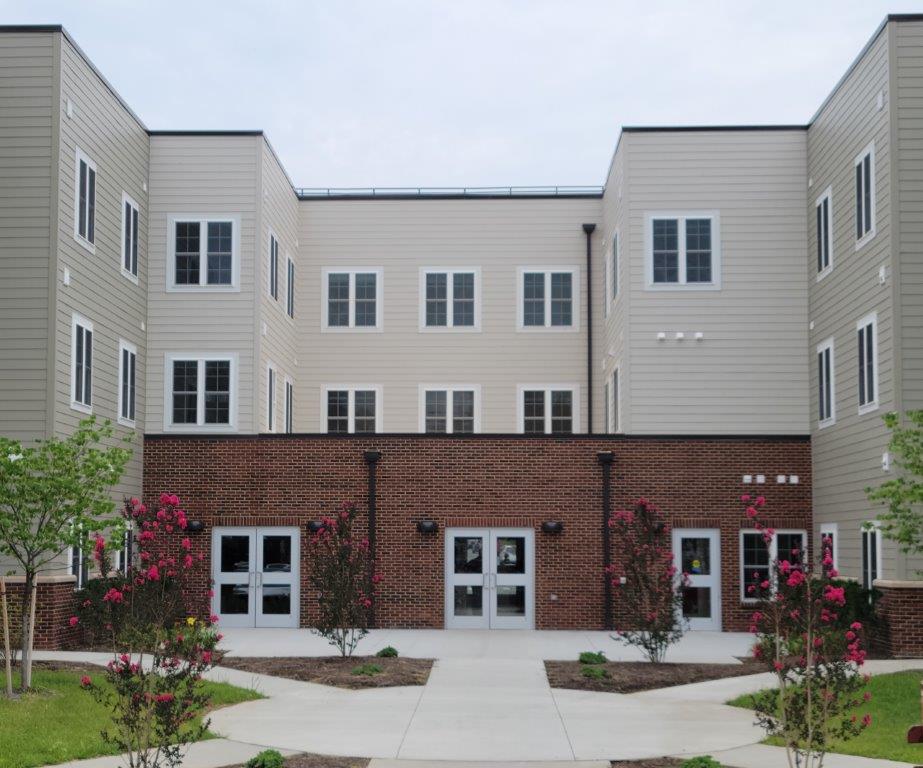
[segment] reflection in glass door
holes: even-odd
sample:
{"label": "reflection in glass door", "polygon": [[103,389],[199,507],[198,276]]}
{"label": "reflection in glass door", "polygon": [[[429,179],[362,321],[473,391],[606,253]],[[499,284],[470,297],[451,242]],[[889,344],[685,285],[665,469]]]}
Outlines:
{"label": "reflection in glass door", "polygon": [[681,573],[686,573],[688,584],[683,588],[682,613],[691,630],[721,630],[720,587],[720,546],[719,531],[714,529],[674,529],[673,534],[673,544],[674,560]]}

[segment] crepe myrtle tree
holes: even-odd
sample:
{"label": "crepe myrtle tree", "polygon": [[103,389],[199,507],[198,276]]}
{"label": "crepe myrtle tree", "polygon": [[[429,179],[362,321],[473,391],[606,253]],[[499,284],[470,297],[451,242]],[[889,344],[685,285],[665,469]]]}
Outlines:
{"label": "crepe myrtle tree", "polygon": [[19,441],[0,437],[0,552],[12,558],[24,577],[21,613],[21,683],[23,690],[30,689],[38,574],[71,547],[84,548],[91,532],[119,527],[110,491],[119,480],[132,452],[126,445],[104,445],[114,431],[108,421],[100,424],[91,416],[80,423],[71,436],[37,441],[34,445],[25,446]]}

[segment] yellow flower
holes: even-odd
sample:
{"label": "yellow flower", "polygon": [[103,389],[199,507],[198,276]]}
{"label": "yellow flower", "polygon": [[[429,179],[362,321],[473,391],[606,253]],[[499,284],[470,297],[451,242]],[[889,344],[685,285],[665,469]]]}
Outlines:
{"label": "yellow flower", "polygon": [[195,617],[194,617],[189,616],[186,620],[187,625],[191,627],[195,626],[196,622],[196,621]]}

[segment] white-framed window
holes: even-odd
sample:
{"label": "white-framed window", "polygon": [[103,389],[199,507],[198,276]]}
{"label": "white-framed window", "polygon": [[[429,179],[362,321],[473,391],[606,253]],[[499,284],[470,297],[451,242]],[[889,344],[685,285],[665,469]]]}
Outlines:
{"label": "white-framed window", "polygon": [[119,414],[118,421],[127,426],[134,426],[136,418],[136,408],[137,350],[136,346],[120,338],[119,345],[119,389],[118,400]]}
{"label": "white-framed window", "polygon": [[603,418],[604,430],[607,434],[611,432],[611,421],[610,412],[611,408],[610,399],[610,388],[609,383],[607,380],[604,384],[604,413]]}
{"label": "white-framed window", "polygon": [[877,326],[877,313],[873,312],[859,320],[857,324],[858,368],[858,391],[859,413],[863,414],[878,409],[878,349]]}
{"label": "white-framed window", "polygon": [[611,432],[618,433],[621,431],[621,403],[620,396],[621,392],[620,381],[620,370],[618,366],[613,370],[612,379],[612,396],[613,400],[612,409],[612,425]]}
{"label": "white-framed window", "polygon": [[295,264],[291,257],[287,256],[286,297],[286,310],[287,314],[290,318],[294,318],[295,306]]}
{"label": "white-framed window", "polygon": [[720,288],[720,234],[719,217],[716,212],[687,212],[683,213],[650,213],[645,216],[646,272],[648,289],[685,289],[714,290]]}
{"label": "white-framed window", "polygon": [[855,203],[856,245],[857,249],[874,237],[876,230],[875,146],[873,141],[863,149],[855,159],[855,190],[856,198]]}
{"label": "white-framed window", "polygon": [[480,432],[480,386],[467,384],[448,385],[430,384],[422,384],[419,388],[420,415],[419,419],[420,431],[429,434],[471,434]]}
{"label": "white-framed window", "polygon": [[286,376],[285,383],[285,396],[284,400],[285,412],[285,433],[290,434],[294,432],[294,386],[292,380]]}
{"label": "white-framed window", "polygon": [[127,193],[123,192],[122,197],[122,253],[121,272],[132,281],[137,282],[138,276],[140,207]]}
{"label": "white-framed window", "polygon": [[97,180],[97,172],[95,163],[86,156],[78,147],[75,156],[75,165],[74,234],[77,242],[95,252],[95,223]]}
{"label": "white-framed window", "polygon": [[268,293],[273,299],[278,300],[279,296],[279,241],[271,230],[269,234],[268,255]]}
{"label": "white-framed window", "polygon": [[828,187],[816,200],[816,238],[817,260],[817,280],[823,279],[833,268],[833,224],[832,187]]}
{"label": "white-framed window", "polygon": [[575,267],[521,267],[518,271],[518,330],[546,329],[574,331],[579,329],[579,269]]}
{"label": "white-framed window", "polygon": [[71,407],[81,412],[92,413],[93,367],[93,323],[75,313],[72,317],[71,383]]}
{"label": "white-framed window", "polygon": [[[89,564],[85,554],[86,542],[86,534],[81,524],[78,528],[78,536],[79,546],[68,546],[67,553],[68,571],[69,575],[76,577],[75,590],[83,589],[86,585],[89,579]],[[75,523],[71,522],[71,529],[73,530]]]}
{"label": "white-framed window", "polygon": [[165,390],[164,429],[171,431],[185,430],[226,432],[235,429],[237,412],[237,354],[217,354],[176,353],[165,356]]}
{"label": "white-framed window", "polygon": [[835,367],[834,340],[832,337],[818,344],[816,349],[818,376],[818,427],[822,428],[834,424],[836,416],[835,397]]}
{"label": "white-framed window", "polygon": [[517,424],[519,433],[530,434],[571,434],[579,432],[579,385],[573,384],[541,385],[526,384],[519,385],[517,398],[518,414]]}
{"label": "white-framed window", "polygon": [[829,540],[830,551],[833,562],[833,568],[838,569],[839,567],[838,550],[839,540],[837,523],[825,523],[820,525],[820,540],[817,544],[817,552],[822,559],[824,555],[825,545],[825,541]]}
{"label": "white-framed window", "polygon": [[861,565],[862,571],[861,584],[866,589],[871,589],[875,580],[883,578],[882,545],[882,539],[879,521],[871,521],[864,524],[860,530],[861,540]]}
{"label": "white-framed window", "polygon": [[383,269],[379,268],[361,268],[341,269],[327,268],[322,270],[322,331],[381,331],[383,327],[382,286]]}
{"label": "white-framed window", "polygon": [[239,251],[239,239],[240,221],[238,216],[219,216],[173,215],[168,218],[168,248],[167,291],[238,291],[240,266]]}
{"label": "white-framed window", "polygon": [[741,599],[745,602],[753,601],[763,598],[767,593],[762,584],[768,582],[770,594],[774,587],[774,576],[771,565],[778,560],[786,560],[795,567],[808,562],[807,547],[807,532],[802,530],[777,530],[768,545],[764,537],[764,531],[750,530],[745,529],[740,531],[740,563]]}
{"label": "white-framed window", "polygon": [[322,388],[321,419],[322,432],[333,434],[370,434],[382,431],[382,389],[380,385],[327,385]]}
{"label": "white-framed window", "polygon": [[620,237],[618,230],[614,230],[611,237],[611,242],[606,263],[607,267],[604,308],[605,306],[605,315],[608,316],[610,303],[614,302],[618,296],[619,292]]}
{"label": "white-framed window", "polygon": [[421,331],[457,330],[480,331],[480,268],[455,268],[425,267],[420,269],[420,311],[419,326]]}
{"label": "white-framed window", "polygon": [[127,523],[127,530],[124,531],[123,536],[122,546],[114,551],[112,559],[112,568],[116,572],[127,576],[128,569],[133,559],[133,523],[129,520]]}
{"label": "white-framed window", "polygon": [[267,366],[267,429],[270,433],[275,431],[276,411],[276,381],[277,379],[276,370],[273,364],[270,362]]}

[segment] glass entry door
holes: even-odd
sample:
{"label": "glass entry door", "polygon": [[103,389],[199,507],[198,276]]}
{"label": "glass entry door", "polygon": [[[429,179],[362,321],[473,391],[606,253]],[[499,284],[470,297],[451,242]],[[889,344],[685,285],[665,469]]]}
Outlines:
{"label": "glass entry door", "polygon": [[299,623],[299,547],[300,543],[299,530],[293,527],[259,528],[218,527],[212,530],[212,565],[214,584],[212,611],[219,616],[221,626],[234,627],[297,627]]}
{"label": "glass entry door", "polygon": [[466,529],[446,530],[446,586],[445,611],[447,628],[529,629],[534,627],[534,532],[530,529]]}
{"label": "glass entry door", "polygon": [[681,573],[687,574],[688,584],[683,588],[682,613],[691,630],[721,630],[721,617],[720,598],[721,590],[720,567],[720,544],[719,531],[714,529],[674,529],[673,534],[673,549],[675,562]]}

